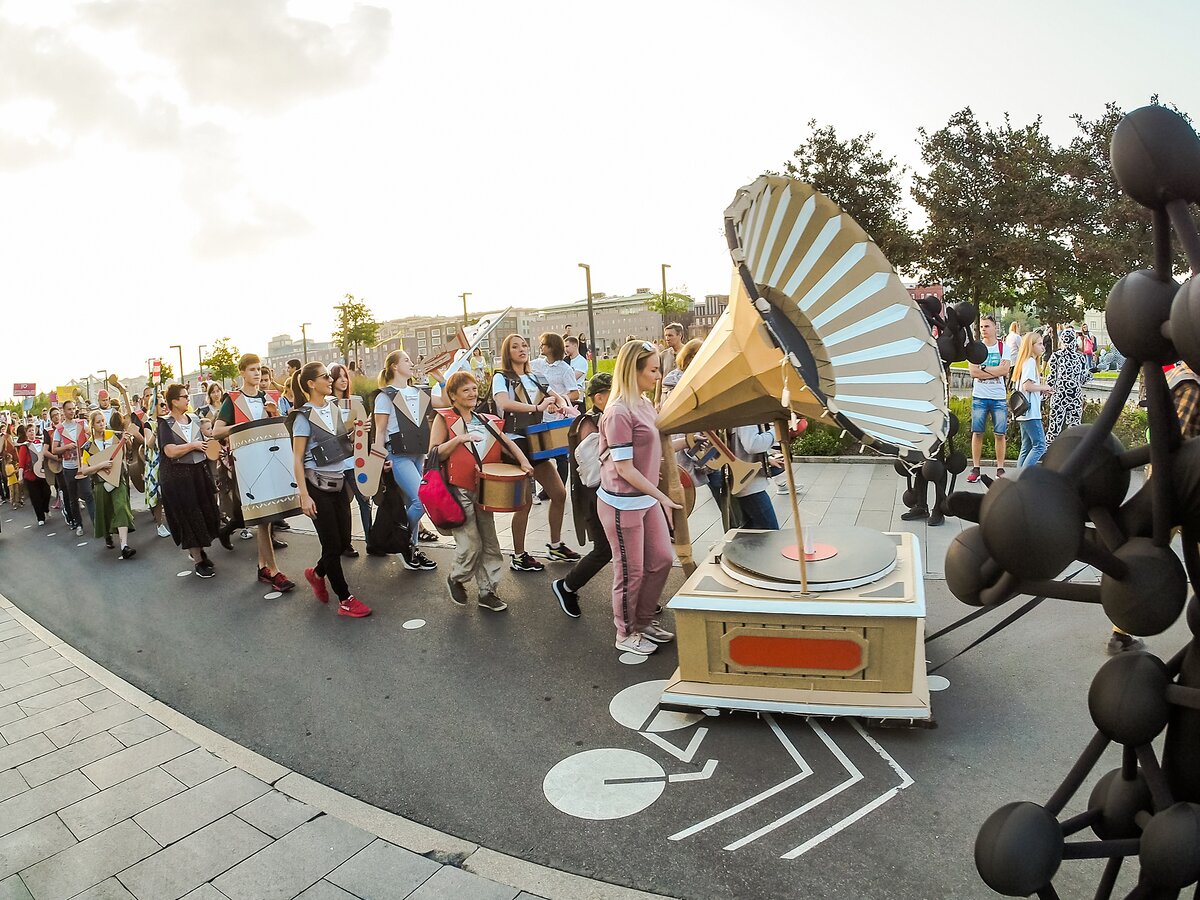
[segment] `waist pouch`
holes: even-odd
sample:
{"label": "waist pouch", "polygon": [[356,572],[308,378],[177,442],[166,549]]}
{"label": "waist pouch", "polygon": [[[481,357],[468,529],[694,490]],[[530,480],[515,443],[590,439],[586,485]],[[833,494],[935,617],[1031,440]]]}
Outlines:
{"label": "waist pouch", "polygon": [[311,469],[305,469],[305,478],[309,485],[321,491],[328,493],[340,492],[344,486],[344,472],[339,472],[335,474],[324,473]]}
{"label": "waist pouch", "polygon": [[392,454],[399,456],[424,456],[429,450],[428,444],[429,438],[428,429],[422,427],[420,435],[406,435],[403,430],[389,436],[388,445]]}

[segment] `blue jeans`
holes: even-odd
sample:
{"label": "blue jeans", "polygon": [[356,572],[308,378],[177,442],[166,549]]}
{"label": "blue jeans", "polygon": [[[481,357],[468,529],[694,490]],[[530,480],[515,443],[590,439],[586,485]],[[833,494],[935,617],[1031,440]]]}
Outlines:
{"label": "blue jeans", "polygon": [[778,530],[779,526],[777,518],[767,490],[754,493],[734,498],[741,508],[744,520],[744,527],[753,529]]}
{"label": "blue jeans", "polygon": [[357,503],[364,532],[364,540],[369,534],[371,523],[371,500],[362,494],[357,483],[354,479],[352,469],[346,469],[345,480],[349,486],[351,495]]}
{"label": "blue jeans", "polygon": [[418,496],[418,490],[421,482],[423,457],[416,455],[408,455],[400,456],[389,453],[393,477],[406,501],[406,511],[410,528],[412,546],[416,548],[421,517],[424,511]]}
{"label": "blue jeans", "polygon": [[973,397],[971,407],[971,430],[973,434],[984,434],[988,417],[992,418],[994,435],[1003,435],[1007,432],[1008,416],[1008,410],[1007,401],[1000,399],[990,399]]}
{"label": "blue jeans", "polygon": [[1037,465],[1047,448],[1043,423],[1041,418],[1026,420],[1019,420],[1022,444],[1016,467]]}

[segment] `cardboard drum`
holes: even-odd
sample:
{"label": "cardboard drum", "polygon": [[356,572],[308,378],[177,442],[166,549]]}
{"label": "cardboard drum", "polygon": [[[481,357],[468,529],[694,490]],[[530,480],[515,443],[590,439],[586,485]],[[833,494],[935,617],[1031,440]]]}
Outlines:
{"label": "cardboard drum", "polygon": [[520,468],[514,465],[502,463],[486,463],[482,467],[479,477],[479,504],[482,509],[491,512],[514,512],[521,509],[531,501],[531,481]]}
{"label": "cardboard drum", "polygon": [[284,418],[271,418],[235,425],[230,431],[228,441],[234,459],[238,498],[246,526],[278,520],[300,513],[298,486],[295,481],[291,440]]}
{"label": "cardboard drum", "polygon": [[569,450],[568,436],[571,424],[570,418],[529,426],[526,431],[529,447],[529,459],[534,462],[567,455]]}

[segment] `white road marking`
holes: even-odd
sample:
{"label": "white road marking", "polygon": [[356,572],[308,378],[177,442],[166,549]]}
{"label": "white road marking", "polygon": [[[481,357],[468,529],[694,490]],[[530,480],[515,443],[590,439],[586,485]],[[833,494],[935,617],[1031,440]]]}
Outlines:
{"label": "white road marking", "polygon": [[950,686],[950,681],[945,677],[937,674],[927,676],[928,689],[932,692],[937,692],[945,690]]}
{"label": "white road marking", "polygon": [[543,783],[543,793],[551,804],[564,813],[580,818],[599,820],[617,819],[638,813],[650,806],[662,795],[667,782],[666,773],[654,759],[636,751],[613,748],[603,748],[578,753],[559,762],[547,774]]}
{"label": "white road marking", "polygon": [[619,692],[610,703],[609,711],[614,721],[634,731],[659,733],[677,730],[696,724],[706,718],[699,712],[678,713],[659,709],[659,703],[663,690],[667,684],[667,680],[652,680],[629,686]]}
{"label": "white road marking", "polygon": [[681,749],[669,741],[655,734],[643,733],[643,737],[681,761],[687,763],[691,762],[708,732],[707,728],[700,727],[696,732],[685,749]]}
{"label": "white road marking", "polygon": [[421,628],[426,624],[426,620],[417,618],[409,620],[403,623],[402,627],[407,630],[413,630]]}
{"label": "white road marking", "polygon": [[186,577],[192,574],[192,570],[187,570],[178,572],[176,577],[180,577],[181,578]]}
{"label": "white road marking", "polygon": [[801,768],[799,773],[755,796],[675,834],[670,836],[669,840],[677,841],[691,836],[752,807],[765,800],[798,783],[813,774],[813,770],[777,723],[773,715],[766,713],[764,718],[794,761]]}
{"label": "white road marking", "polygon": [[846,770],[850,777],[813,800],[731,844],[722,848],[728,851],[736,850],[781,827],[838,795],[863,779],[861,772],[815,720],[809,719],[808,724]]}
{"label": "white road marking", "polygon": [[265,594],[263,599],[269,600],[273,600],[282,597],[282,592],[277,591],[273,591]]}
{"label": "white road marking", "polygon": [[649,657],[644,655],[631,652],[626,652],[618,655],[618,661],[626,665],[639,665],[648,661]]}
{"label": "white road marking", "polygon": [[698,781],[709,779],[715,771],[718,763],[717,759],[708,759],[699,772],[671,774],[667,777],[668,782],[675,782]]}

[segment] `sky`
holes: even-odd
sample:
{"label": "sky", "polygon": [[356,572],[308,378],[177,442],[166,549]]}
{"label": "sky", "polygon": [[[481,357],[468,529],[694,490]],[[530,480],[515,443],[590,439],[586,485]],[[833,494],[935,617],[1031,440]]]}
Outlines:
{"label": "sky", "polygon": [[917,168],[916,128],[935,129],[966,105],[985,121],[1025,123],[1040,115],[1052,137],[1065,142],[1073,135],[1072,112],[1095,118],[1108,100],[1132,110],[1157,93],[1200,121],[1200,87],[1188,65],[1200,24],[1200,4],[1178,0],[977,3],[613,0],[602,3],[520,2],[357,3],[346,0],[0,0],[0,304],[7,326],[0,341],[0,399],[18,382],[36,382],[40,391],[98,371],[139,374],[151,356],[174,360],[178,343],[191,369],[200,346],[228,336],[240,350],[264,353],[268,338],[310,322],[309,339],[328,339],[335,306],[347,292],[365,301],[378,319],[459,311],[464,291],[473,310],[572,302],[585,296],[582,262],[591,264],[594,291],[621,294],[661,284],[660,264],[669,263],[668,287],[695,295],[729,292],[730,269],[721,215],[739,187],[784,164],[814,119],[846,136],[874,131],[879,150]]}

